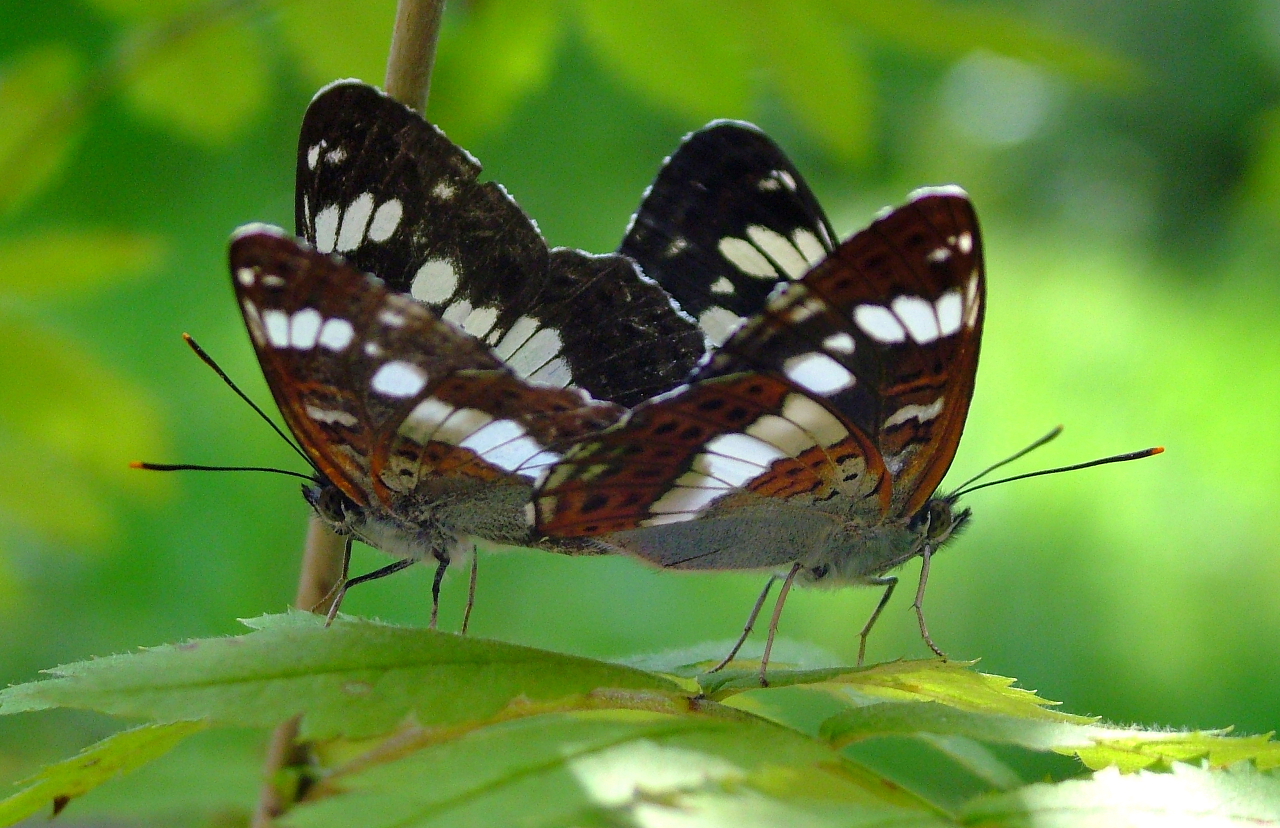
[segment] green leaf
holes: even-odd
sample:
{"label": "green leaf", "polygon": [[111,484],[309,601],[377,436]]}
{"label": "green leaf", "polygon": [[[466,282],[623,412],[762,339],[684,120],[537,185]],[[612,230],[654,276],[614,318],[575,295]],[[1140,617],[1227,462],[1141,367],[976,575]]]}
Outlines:
{"label": "green leaf", "polygon": [[767,57],[765,64],[785,103],[798,117],[801,123],[836,156],[851,161],[864,161],[872,149],[876,102],[871,70],[843,22],[837,18],[826,0],[793,0],[784,4],[757,0],[750,5],[759,52]]}
{"label": "green leaf", "polygon": [[537,716],[469,731],[457,739],[426,745],[413,752],[400,740],[390,762],[352,762],[353,774],[340,770],[326,778],[317,794],[343,793],[294,810],[284,822],[293,828],[360,825],[368,828],[421,826],[510,825],[566,826],[607,824],[775,826],[898,825],[906,826],[947,825],[926,803],[842,758],[828,748],[778,726],[747,717],[675,716],[639,711],[614,710]]}
{"label": "green leaf", "polygon": [[982,796],[967,805],[960,814],[963,823],[973,825],[998,825],[1007,828],[1130,828],[1134,826],[1177,826],[1181,828],[1280,825],[1280,779],[1242,764],[1227,771],[1211,771],[1177,763],[1170,773],[1142,772],[1123,776],[1118,770],[1101,771],[1088,780],[1075,780],[1054,784],[1035,784],[1014,792]]}
{"label": "green leaf", "polygon": [[387,732],[411,715],[422,724],[441,725],[484,720],[511,706],[544,702],[586,706],[586,695],[603,688],[657,694],[656,705],[679,688],[668,680],[626,667],[482,639],[345,618],[325,629],[322,619],[304,612],[246,621],[257,631],[237,637],[199,640],[68,665],[51,671],[57,678],[0,690],[0,715],[60,706],[162,720],[206,718],[225,725],[268,726],[302,713],[306,738],[359,737]]}
{"label": "green leaf", "polygon": [[0,72],[0,214],[12,213],[47,185],[67,161],[81,130],[84,105],[76,94],[83,79],[79,55],[66,46],[60,44],[40,47],[21,54]]}
{"label": "green leaf", "polygon": [[908,736],[922,733],[965,736],[987,743],[1015,745],[1036,751],[1063,750],[1091,747],[1103,738],[1128,736],[1139,731],[1115,730],[1067,721],[1046,721],[1038,713],[1031,716],[1014,716],[964,710],[943,704],[918,702],[875,703],[846,710],[822,722],[820,736],[840,747],[862,740],[886,736]]}
{"label": "green leaf", "polygon": [[431,120],[443,126],[452,139],[465,146],[504,123],[525,96],[545,85],[551,72],[562,29],[563,13],[553,4],[540,0],[507,0],[503,2],[466,5],[461,13],[447,17],[440,41],[428,107]]}
{"label": "green leaf", "polygon": [[1059,752],[1077,755],[1085,765],[1094,770],[1114,765],[1124,772],[1156,766],[1204,759],[1210,767],[1223,768],[1248,759],[1264,770],[1280,767],[1280,745],[1272,741],[1270,734],[1247,737],[1229,737],[1222,731],[1194,731],[1186,733],[1115,731],[1110,735],[1097,739],[1094,746],[1079,748],[1055,747]]}
{"label": "green leaf", "polygon": [[207,726],[201,722],[182,721],[168,724],[147,725],[115,734],[85,749],[75,757],[46,767],[35,775],[17,783],[25,788],[0,802],[0,826],[13,825],[45,808],[60,810],[69,801],[120,775],[130,772],[165,754],[186,738]]}
{"label": "green leaf", "polygon": [[604,63],[641,94],[696,121],[745,116],[749,111],[751,96],[750,79],[753,68],[753,39],[740,5],[732,0],[705,0],[697,3],[669,0],[618,3],[613,0],[576,0],[575,4],[588,42]]}
{"label": "green leaf", "polygon": [[22,237],[0,240],[0,291],[30,299],[43,299],[60,296],[81,296],[87,291],[155,267],[161,257],[162,245],[155,237],[120,231],[97,230],[90,231],[50,230]]}
{"label": "green leaf", "polygon": [[291,0],[280,5],[278,12],[282,35],[307,76],[315,83],[328,83],[341,78],[357,78],[373,85],[382,86],[385,78],[388,45],[395,19],[396,2],[392,0],[365,0],[355,3],[345,0]]}
{"label": "green leaf", "polygon": [[958,59],[980,48],[1054,71],[1079,82],[1092,84],[1112,91],[1130,92],[1143,80],[1144,72],[1138,64],[1117,54],[1081,41],[1049,33],[1012,15],[1005,9],[937,0],[898,0],[892,3],[868,3],[861,0],[836,0],[835,7],[848,21],[868,34],[924,54]]}
{"label": "green leaf", "polygon": [[234,17],[209,22],[202,21],[179,37],[149,53],[124,86],[126,98],[140,114],[197,142],[212,146],[222,145],[239,136],[266,105],[269,87],[269,70],[264,57],[266,51],[259,35],[243,21]]}

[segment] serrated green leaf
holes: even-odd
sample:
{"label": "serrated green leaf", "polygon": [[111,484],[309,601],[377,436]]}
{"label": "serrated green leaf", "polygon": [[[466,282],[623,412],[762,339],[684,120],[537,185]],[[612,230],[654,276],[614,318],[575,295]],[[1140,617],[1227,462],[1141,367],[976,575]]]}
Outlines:
{"label": "serrated green leaf", "polygon": [[1078,756],[1085,765],[1094,770],[1114,766],[1124,773],[1159,765],[1204,760],[1212,767],[1223,768],[1248,759],[1264,770],[1280,767],[1280,745],[1272,740],[1270,734],[1246,737],[1230,737],[1223,731],[1198,731],[1179,733],[1113,731],[1111,735],[1095,740],[1094,746],[1078,748],[1054,747],[1058,752]]}
{"label": "serrated green leaf", "polygon": [[787,107],[797,115],[801,123],[835,155],[848,161],[864,161],[871,151],[875,118],[875,93],[870,69],[846,27],[824,0],[795,0],[785,3],[754,0],[749,7],[758,36],[757,47],[767,58],[765,65]]}
{"label": "serrated green leaf", "polygon": [[189,33],[150,53],[124,85],[125,96],[138,112],[153,121],[202,144],[217,146],[227,143],[242,133],[266,104],[269,90],[269,69],[266,63],[264,45],[256,32],[239,18],[226,18],[200,25]]}
{"label": "serrated green leaf", "polygon": [[824,721],[819,735],[838,747],[866,739],[887,736],[910,736],[922,733],[966,736],[986,743],[1015,745],[1036,751],[1091,747],[1100,739],[1123,737],[1137,731],[1109,729],[1089,724],[1072,723],[1069,716],[1057,721],[1046,720],[1041,716],[1014,716],[972,711],[937,703],[916,701],[876,703],[848,709]]}
{"label": "serrated green leaf", "polygon": [[340,78],[356,78],[381,88],[385,77],[388,45],[395,19],[396,0],[366,0],[356,3],[345,0],[291,0],[280,5],[278,12],[282,35],[307,76],[315,83],[328,83]]}
{"label": "serrated green leaf", "polygon": [[1098,772],[1091,779],[1032,785],[1015,792],[981,796],[961,809],[961,822],[972,825],[997,825],[1009,828],[1132,828],[1136,826],[1178,826],[1182,828],[1280,825],[1280,779],[1242,764],[1227,771],[1211,771],[1177,763],[1170,773],[1141,772],[1125,775],[1114,769]]}
{"label": "serrated green leaf", "polygon": [[167,753],[184,739],[206,727],[205,723],[184,721],[166,724],[147,725],[115,734],[85,749],[73,758],[46,767],[33,776],[15,784],[25,788],[0,802],[0,826],[12,825],[44,809],[52,809],[56,801],[63,805],[114,778],[134,770]]}
{"label": "serrated green leaf", "polygon": [[844,18],[868,34],[925,54],[955,58],[983,49],[1060,73],[1079,82],[1088,83],[1115,91],[1132,91],[1144,77],[1143,69],[1131,60],[1102,48],[1047,32],[1010,14],[1008,10],[936,0],[898,0],[892,3],[868,3],[861,0],[836,0],[835,7]]}
{"label": "serrated green leaf", "polygon": [[453,140],[466,146],[505,122],[524,97],[547,83],[562,32],[563,14],[554,4],[540,0],[506,0],[500,3],[475,4],[450,17],[441,37],[428,108],[431,120],[441,125]]}
{"label": "serrated green leaf", "polygon": [[[0,398],[8,403],[0,408],[0,431],[15,436],[25,450],[45,452],[40,468],[64,467],[68,461],[135,492],[159,492],[168,484],[157,475],[145,475],[128,468],[129,461],[164,455],[165,443],[158,406],[145,389],[127,380],[75,342],[50,329],[39,327],[16,315],[0,312]],[[0,480],[0,485],[27,486],[34,475],[26,474]],[[60,505],[55,497],[44,505],[53,514]]]}
{"label": "serrated green leaf", "polygon": [[63,666],[49,672],[59,677],[0,690],[0,715],[59,706],[161,720],[205,718],[224,725],[267,726],[303,713],[305,738],[358,737],[387,732],[411,715],[422,724],[441,725],[484,720],[511,705],[544,702],[585,703],[584,695],[603,688],[661,693],[678,691],[676,685],[660,677],[622,666],[481,639],[342,617],[330,628],[306,612],[248,620],[255,631],[238,637],[199,640]]}
{"label": "serrated green leaf", "polygon": [[1025,782],[1011,767],[1002,761],[988,748],[974,739],[956,735],[942,735],[930,733],[918,733],[915,738],[936,750],[979,779],[984,781],[996,790],[1009,790],[1020,786]]}
{"label": "serrated green leaf", "polygon": [[97,230],[76,231],[66,230],[49,230],[17,238],[0,240],[0,292],[31,299],[43,299],[67,295],[80,296],[98,286],[129,277],[156,266],[162,253],[161,241],[155,237],[121,231]]}
{"label": "serrated green leaf", "polygon": [[730,117],[745,117],[750,107],[754,40],[740,6],[731,0],[705,0],[696,4],[674,0],[651,0],[639,3],[619,3],[612,0],[574,0],[586,39],[601,60],[637,91],[656,102],[698,121]]}
{"label": "serrated green leaf", "polygon": [[66,45],[42,46],[19,55],[0,71],[0,214],[13,212],[44,187],[65,164],[81,130],[82,105],[75,95],[83,77],[80,56]]}
{"label": "serrated green leaf", "polygon": [[843,759],[829,749],[785,729],[748,717],[674,716],[638,711],[600,711],[532,717],[471,731],[456,740],[430,745],[405,756],[404,744],[391,762],[330,775],[318,794],[340,791],[344,794],[296,809],[284,821],[293,828],[361,825],[367,828],[423,826],[478,826],[519,824],[553,826],[637,824],[732,825],[738,828],[759,825],[948,825],[928,804]]}

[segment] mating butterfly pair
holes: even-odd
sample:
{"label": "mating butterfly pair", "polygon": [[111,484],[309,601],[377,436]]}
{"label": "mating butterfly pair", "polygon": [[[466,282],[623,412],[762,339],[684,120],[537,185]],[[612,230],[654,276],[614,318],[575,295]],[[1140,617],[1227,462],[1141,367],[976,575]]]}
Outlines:
{"label": "mating butterfly pair", "polygon": [[625,552],[674,569],[788,569],[784,592],[794,578],[885,585],[882,608],[897,580],[883,574],[917,555],[928,558],[969,516],[933,493],[953,460],[973,390],[985,300],[980,235],[970,201],[955,187],[924,191],[838,246],[821,207],[778,147],[748,124],[719,122],[687,138],[650,188],[617,255],[598,256],[547,247],[533,224],[497,184],[478,182],[479,164],[415,113],[363,84],[343,82],[324,89],[307,109],[298,152],[297,226],[309,247],[271,228],[251,226],[238,231],[229,254],[236,293],[271,392],[318,474],[306,497],[333,527],[401,559],[374,576],[432,556],[443,568],[477,538],[571,553]]}

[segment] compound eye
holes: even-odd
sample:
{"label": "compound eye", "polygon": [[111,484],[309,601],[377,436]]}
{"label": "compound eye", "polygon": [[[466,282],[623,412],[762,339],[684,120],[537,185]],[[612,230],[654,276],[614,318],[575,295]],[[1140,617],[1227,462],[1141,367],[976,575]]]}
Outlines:
{"label": "compound eye", "polygon": [[810,571],[810,575],[815,581],[823,579],[830,573],[830,567],[826,564],[822,564],[812,568]]}
{"label": "compound eye", "polygon": [[337,487],[331,486],[323,490],[317,502],[317,508],[323,518],[332,523],[340,525],[346,522],[348,515],[352,512],[355,505]]}
{"label": "compound eye", "polygon": [[953,525],[953,515],[949,503],[941,500],[930,501],[927,508],[928,522],[926,534],[930,541],[945,537],[950,533]]}

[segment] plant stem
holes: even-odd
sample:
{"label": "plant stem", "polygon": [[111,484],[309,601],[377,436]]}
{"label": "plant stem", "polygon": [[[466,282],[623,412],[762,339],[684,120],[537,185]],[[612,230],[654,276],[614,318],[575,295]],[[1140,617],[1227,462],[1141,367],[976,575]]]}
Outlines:
{"label": "plant stem", "polygon": [[[421,112],[425,110],[445,0],[398,0],[397,15],[393,32],[385,83],[387,93],[394,99]],[[344,541],[314,516],[310,521],[295,601],[296,607],[323,615],[337,596],[336,586],[342,574]],[[282,790],[282,770],[292,767],[304,767],[309,761],[307,746],[297,741],[300,730],[300,716],[278,725],[269,743],[264,769],[264,782],[252,824],[253,828],[269,828],[305,791],[303,785],[293,785],[290,790]]]}

